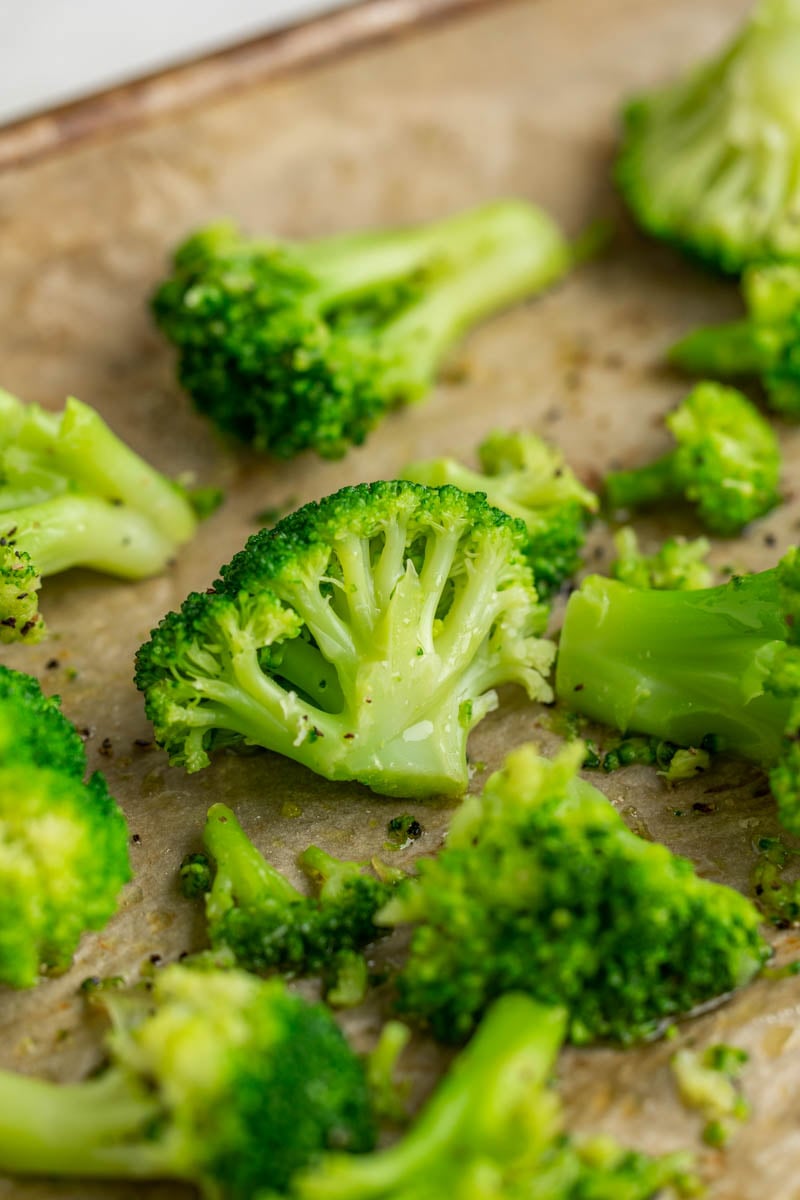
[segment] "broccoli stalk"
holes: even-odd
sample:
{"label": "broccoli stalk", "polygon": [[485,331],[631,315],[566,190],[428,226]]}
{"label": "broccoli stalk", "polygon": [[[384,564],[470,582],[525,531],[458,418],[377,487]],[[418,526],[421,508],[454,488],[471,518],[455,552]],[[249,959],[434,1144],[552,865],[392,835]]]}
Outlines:
{"label": "broccoli stalk", "polygon": [[284,1191],[292,1175],[330,1147],[362,1152],[373,1147],[374,1134],[364,1070],[327,1011],[288,993],[280,981],[262,982],[238,971],[205,972],[172,965],[155,976],[152,991],[138,994],[102,993],[114,1026],[108,1042],[112,1063],[99,1077],[68,1086],[0,1071],[0,1169],[2,1173],[130,1179],[175,1179],[195,1183],[210,1200],[249,1200],[259,1186]]}
{"label": "broccoli stalk", "polygon": [[477,496],[453,488],[429,489],[407,482],[382,482],[347,488],[255,535],[226,568],[210,593],[190,595],[179,613],[169,614],[138,653],[136,678],[159,742],[169,750],[171,761],[193,771],[206,766],[214,746],[249,742],[281,753],[332,779],[357,779],[381,793],[408,796],[465,791],[468,780],[466,749],[469,732],[497,703],[495,688],[502,683],[519,682],[533,699],[552,698],[544,677],[554,657],[552,644],[539,638],[545,619],[523,557],[525,528]]}
{"label": "broccoli stalk", "polygon": [[193,536],[197,519],[181,488],[159,474],[113,434],[95,411],[70,397],[62,413],[51,413],[0,391],[0,641],[39,639],[45,631],[38,609],[37,591],[42,578],[78,565],[126,578],[139,579],[161,572],[179,547]]}
{"label": "broccoli stalk", "polygon": [[746,269],[741,286],[747,310],[746,318],[733,322],[702,328],[689,334],[671,348],[669,356],[672,363],[690,373],[717,377],[756,376],[763,381],[770,407],[779,412],[795,417],[800,415],[800,267],[787,264],[775,264]]}
{"label": "broccoli stalk", "polygon": [[691,1159],[680,1153],[656,1159],[625,1151],[606,1138],[580,1144],[561,1134],[562,1117],[558,1096],[548,1085],[565,1031],[564,1009],[544,1007],[519,994],[509,994],[495,1003],[467,1048],[461,1053],[405,1137],[394,1145],[369,1155],[325,1155],[318,1166],[296,1176],[290,1194],[296,1200],[440,1200],[445,1196],[502,1196],[512,1200],[576,1200],[590,1196],[647,1200],[663,1187],[687,1183]]}
{"label": "broccoli stalk", "polygon": [[342,861],[312,846],[299,858],[304,870],[313,875],[319,886],[319,896],[312,898],[299,893],[280,872],[267,862],[246,836],[232,811],[219,803],[209,810],[203,841],[216,866],[213,883],[205,901],[210,942],[214,952],[227,951],[242,968],[258,972],[277,970],[288,975],[321,974],[330,993],[337,994],[345,978],[351,978],[355,953],[385,932],[374,924],[375,913],[388,900],[402,872],[381,867],[381,879],[362,875],[362,864]]}
{"label": "broccoli stalk", "polygon": [[470,492],[484,492],[491,504],[525,523],[528,535],[526,553],[540,598],[547,599],[580,567],[580,551],[584,543],[586,524],[598,507],[597,497],[582,485],[566,464],[560,451],[533,434],[495,431],[478,448],[480,471],[473,470],[448,457],[412,463],[403,469],[402,477],[427,486],[453,485]]}
{"label": "broccoli stalk", "polygon": [[605,497],[611,511],[636,509],[681,498],[696,505],[700,519],[709,530],[721,536],[733,536],[754,519],[763,515],[780,502],[779,485],[781,458],[778,440],[772,428],[744,396],[732,389],[708,382],[699,384],[665,420],[678,445],[658,460],[635,469],[609,473],[605,481]]}
{"label": "broccoli stalk", "polygon": [[637,220],[647,232],[678,244],[727,271],[737,272],[752,262],[800,259],[800,179],[796,166],[800,149],[800,105],[796,81],[800,70],[800,3],[796,0],[761,0],[740,32],[721,52],[680,80],[635,99],[625,110],[622,143],[616,171],[617,182]]}
{"label": "broccoli stalk", "polygon": [[800,753],[797,742],[800,653],[796,645],[800,603],[800,558],[792,549],[775,569],[734,579],[721,587],[689,592],[643,591],[595,575],[585,580],[568,604],[561,638],[556,683],[558,698],[575,710],[619,730],[646,733],[685,746],[713,745],[768,768],[782,819],[789,829],[800,830]]}
{"label": "broccoli stalk", "polygon": [[359,233],[305,243],[248,241],[227,223],[197,233],[175,252],[174,275],[160,286],[153,299],[154,318],[179,351],[179,378],[199,408],[224,430],[278,457],[290,457],[308,447],[327,457],[340,457],[351,443],[358,444],[391,405],[419,400],[431,387],[444,354],[466,330],[486,316],[542,289],[566,272],[574,255],[558,229],[542,211],[519,200],[496,202],[434,224],[406,230]]}

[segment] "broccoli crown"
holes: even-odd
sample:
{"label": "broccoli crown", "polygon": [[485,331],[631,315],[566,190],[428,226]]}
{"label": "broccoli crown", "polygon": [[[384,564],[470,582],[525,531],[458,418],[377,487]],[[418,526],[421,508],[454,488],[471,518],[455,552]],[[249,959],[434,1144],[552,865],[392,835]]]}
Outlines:
{"label": "broccoli crown", "polygon": [[152,991],[137,996],[111,991],[101,997],[115,1025],[108,1041],[112,1065],[102,1075],[80,1084],[65,1086],[3,1072],[0,1076],[0,1169],[10,1173],[138,1178],[174,1178],[196,1183],[214,1200],[249,1200],[260,1186],[284,1192],[292,1175],[326,1150],[367,1151],[375,1141],[363,1068],[327,1010],[290,994],[279,980],[263,982],[236,970],[204,972],[172,965],[155,976]]}
{"label": "broccoli crown", "polygon": [[491,504],[524,522],[528,533],[526,552],[539,596],[543,599],[550,597],[581,565],[580,552],[584,544],[586,524],[598,507],[597,497],[580,483],[557,448],[531,433],[494,431],[478,448],[480,471],[475,471],[448,457],[412,463],[403,469],[403,477],[428,486],[454,485],[468,492],[483,492]]}
{"label": "broccoli crown", "polygon": [[203,839],[216,865],[214,880],[206,901],[209,935],[213,949],[228,949],[242,968],[258,972],[276,970],[288,975],[319,974],[332,986],[352,954],[387,931],[376,928],[373,916],[392,894],[392,883],[361,874],[361,864],[339,861],[313,846],[301,857],[301,863],[322,885],[317,897],[302,896],[251,844],[231,810],[218,803],[210,808]]}
{"label": "broccoli crown", "polygon": [[666,539],[657,551],[650,555],[644,554],[640,549],[635,531],[629,527],[622,527],[613,537],[618,556],[611,566],[610,573],[612,577],[633,587],[664,590],[696,590],[710,587],[713,582],[713,572],[705,560],[710,550],[710,544],[706,538],[688,540],[679,536]]}
{"label": "broccoli crown", "polygon": [[59,697],[45,697],[37,680],[32,676],[0,665],[0,763],[17,763],[25,762],[82,779],[86,770],[86,755],[83,741],[74,726],[61,712]]}
{"label": "broccoli crown", "polygon": [[538,637],[545,620],[523,554],[525,528],[477,496],[449,487],[434,489],[398,481],[356,485],[301,509],[253,537],[225,568],[210,593],[190,595],[178,613],[169,614],[138,653],[136,678],[158,739],[174,762],[192,771],[207,765],[214,746],[244,742],[280,752],[331,779],[357,779],[381,793],[409,796],[464,791],[467,783],[466,745],[469,732],[496,703],[495,686],[516,681],[534,698],[552,698],[544,677],[553,659],[553,644]]}
{"label": "broccoli crown", "polygon": [[569,1011],[569,1037],[578,1043],[607,1038],[625,1043],[654,1034],[667,1019],[744,984],[758,971],[768,954],[754,906],[734,890],[699,879],[690,862],[634,835],[604,796],[575,775],[583,760],[584,745],[572,742],[550,763],[526,745],[510,754],[502,770],[490,777],[482,796],[467,799],[453,821],[445,848],[438,858],[419,862],[419,878],[400,885],[395,897],[377,916],[382,923],[415,925],[409,957],[398,978],[399,1008],[428,1022],[437,1038],[450,1042],[465,1039],[493,999],[512,989],[523,990],[542,1003],[562,1003]]}
{"label": "broccoli crown", "polygon": [[548,1085],[564,1033],[564,1009],[543,1007],[522,994],[509,994],[494,1004],[466,1049],[461,1053],[402,1141],[369,1155],[324,1155],[319,1165],[297,1175],[289,1194],[296,1200],[440,1200],[445,1196],[466,1200],[480,1196],[524,1200],[648,1200],[664,1186],[686,1182],[691,1160],[684,1154],[655,1159],[625,1151],[607,1137],[579,1143],[561,1133],[562,1116],[558,1096]]}
{"label": "broccoli crown", "polygon": [[681,497],[697,507],[699,519],[710,531],[722,536],[735,536],[743,527],[780,503],[779,483],[781,457],[778,439],[769,424],[740,392],[707,381],[698,385],[665,420],[678,446],[657,461],[637,469],[610,473],[605,480],[606,501],[612,510],[634,509]]}
{"label": "broccoli crown", "polygon": [[[12,764],[3,757],[0,767],[0,981],[16,987],[29,987],[37,982],[40,966],[57,971],[67,968],[83,931],[102,928],[116,910],[119,891],[130,878],[125,821],[99,773],[86,784],[69,772],[34,765],[30,759]],[[0,722],[11,705],[6,700],[0,704]]]}
{"label": "broccoli crown", "polygon": [[351,443],[359,445],[390,405],[419,399],[431,386],[443,354],[466,329],[494,311],[542,289],[566,271],[572,255],[560,232],[543,212],[520,201],[502,201],[434,224],[408,230],[359,233],[300,244],[248,240],[227,222],[197,232],[176,251],[173,275],[157,289],[151,304],[156,321],[179,351],[179,378],[199,409],[222,429],[275,456],[288,458],[309,447],[325,457],[340,457]]}
{"label": "broccoli crown", "polygon": [[0,641],[38,641],[46,631],[38,610],[38,591],[42,578],[74,566],[83,566],[127,578],[140,578],[161,572],[177,548],[193,535],[197,520],[182,490],[153,469],[113,434],[95,411],[71,397],[60,414],[23,403],[0,390]]}
{"label": "broccoli crown", "polygon": [[725,585],[693,592],[646,591],[596,576],[588,577],[569,601],[561,636],[556,685],[558,697],[572,709],[617,729],[645,733],[682,745],[726,750],[770,769],[770,780],[782,820],[791,829],[800,830],[800,758],[797,735],[800,725],[800,648],[796,645],[800,623],[800,557],[794,548],[771,571],[735,578]]}
{"label": "broccoli crown", "polygon": [[800,181],[796,167],[800,152],[800,105],[796,83],[800,60],[800,5],[797,0],[761,0],[742,30],[719,54],[676,82],[634,99],[625,110],[621,147],[616,169],[617,182],[638,223],[649,233],[679,245],[727,271],[737,272],[753,261],[800,259]]}
{"label": "broccoli crown", "polygon": [[800,416],[800,266],[789,264],[768,264],[747,268],[742,277],[742,290],[747,310],[746,318],[733,322],[701,328],[684,337],[670,350],[670,362],[691,373],[717,377],[756,376],[764,384],[770,407],[779,412],[795,417]]}

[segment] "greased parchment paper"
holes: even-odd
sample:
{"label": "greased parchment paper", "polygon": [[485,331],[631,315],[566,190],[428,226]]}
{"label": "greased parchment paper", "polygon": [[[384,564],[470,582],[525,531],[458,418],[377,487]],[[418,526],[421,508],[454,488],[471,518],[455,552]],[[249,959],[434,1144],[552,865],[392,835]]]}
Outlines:
{"label": "greased parchment paper", "polygon": [[[614,114],[623,95],[664,78],[720,43],[747,9],[743,0],[533,0],[503,4],[126,135],[117,135],[0,176],[0,384],[28,399],[56,407],[71,392],[98,408],[120,434],[167,472],[195,471],[200,482],[224,486],[229,498],[163,579],[130,585],[79,572],[45,582],[42,607],[55,636],[37,648],[2,648],[2,661],[37,674],[78,726],[88,729],[90,766],[103,768],[130,821],[135,878],[120,914],[101,935],[85,937],[71,972],[26,994],[0,994],[0,1064],[57,1078],[76,1078],[98,1062],[97,1026],[85,1017],[75,989],[88,974],[135,976],[153,955],[166,962],[203,944],[200,910],[177,894],[176,871],[184,852],[197,847],[206,809],[218,799],[235,807],[246,829],[276,864],[298,880],[294,856],[313,839],[334,853],[357,857],[382,852],[388,818],[412,810],[426,829],[418,852],[439,848],[451,806],[383,800],[356,786],[329,784],[300,767],[267,753],[221,756],[206,770],[189,778],[147,742],[150,730],[131,680],[133,652],[159,618],[191,589],[205,587],[258,524],[259,511],[303,502],[358,480],[393,476],[407,460],[440,452],[468,455],[494,425],[528,426],[558,441],[589,484],[609,465],[639,462],[669,444],[659,420],[685,386],[662,367],[663,351],[677,335],[700,321],[724,319],[737,311],[735,286],[710,277],[624,228],[613,250],[542,299],[488,322],[459,350],[448,378],[424,405],[390,416],[365,447],[334,464],[303,457],[291,463],[266,463],[221,443],[176,387],[171,352],[151,326],[144,300],[164,270],[167,252],[190,228],[229,214],[250,230],[303,237],[352,228],[429,219],[498,195],[524,195],[547,206],[572,233],[616,207],[609,180]],[[800,1195],[800,979],[758,983],[712,1014],[682,1024],[679,1040],[630,1050],[567,1050],[560,1061],[561,1084],[572,1128],[607,1131],[650,1152],[694,1145],[714,1177],[713,1200],[792,1200]],[[638,830],[692,856],[707,876],[746,888],[757,836],[777,832],[773,807],[757,771],[729,763],[675,792],[642,767],[593,777]],[[725,1153],[699,1146],[700,1118],[680,1107],[667,1064],[677,1045],[702,1045],[722,1039],[744,1046],[752,1055],[743,1080],[754,1113]],[[800,450],[800,431],[785,427],[787,503],[743,540],[717,544],[715,562],[740,569],[764,568],[798,536],[799,506],[791,496]],[[471,740],[472,757],[494,770],[510,747],[533,737],[548,751],[557,744],[544,713],[511,688]],[[1,1200],[162,1200],[191,1194],[177,1185],[0,1183]],[[447,1056],[420,1038],[405,1059],[421,1099],[442,1069]],[[390,1003],[381,991],[366,1007],[342,1018],[361,1044],[368,1045]],[[800,951],[796,934],[775,938],[782,959]],[[603,530],[591,542],[599,567],[609,557]],[[684,516],[668,525],[692,533]]]}

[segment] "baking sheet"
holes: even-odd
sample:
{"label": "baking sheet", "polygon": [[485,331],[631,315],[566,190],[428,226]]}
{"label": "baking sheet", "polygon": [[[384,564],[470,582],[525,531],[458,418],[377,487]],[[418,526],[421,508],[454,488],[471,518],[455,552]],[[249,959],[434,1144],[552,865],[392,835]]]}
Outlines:
{"label": "baking sheet", "polygon": [[[174,381],[172,353],[152,328],[143,300],[164,271],[167,250],[191,228],[227,213],[251,230],[303,237],[357,227],[427,219],[504,194],[540,201],[574,234],[598,215],[617,213],[608,175],[616,107],[623,94],[668,75],[721,42],[747,9],[741,0],[534,0],[495,7],[288,79],[264,84],[139,131],[116,135],[0,176],[0,383],[19,395],[55,407],[71,392],[98,408],[120,434],[167,472],[195,471],[200,482],[225,486],[229,499],[164,578],[134,585],[77,572],[45,582],[42,607],[55,636],[37,648],[1,648],[2,661],[37,674],[79,727],[88,727],[90,766],[103,768],[130,821],[135,876],[121,913],[102,934],[85,938],[71,972],[28,993],[0,995],[0,1066],[75,1079],[97,1062],[97,1028],[84,1021],[75,989],[88,974],[135,975],[153,954],[167,961],[203,942],[199,909],[178,895],[175,872],[184,853],[197,847],[206,809],[217,799],[232,805],[259,846],[296,880],[295,855],[313,839],[338,855],[382,852],[388,818],[410,808],[426,828],[419,852],[439,847],[451,806],[383,800],[356,786],[330,784],[278,756],[223,756],[194,777],[168,767],[160,750],[135,744],[150,735],[131,677],[132,654],[153,624],[191,589],[205,587],[257,526],[256,514],[266,507],[300,503],[362,479],[393,476],[407,460],[445,451],[466,456],[494,425],[528,426],[558,441],[588,483],[612,464],[639,462],[668,445],[659,419],[685,389],[661,364],[664,347],[699,321],[724,319],[737,311],[736,290],[640,238],[625,224],[611,254],[576,273],[548,296],[485,324],[460,349],[453,370],[424,406],[392,415],[362,448],[336,464],[305,457],[288,464],[260,461],[223,443],[193,411]],[[713,1200],[795,1200],[800,1159],[800,979],[758,983],[714,1013],[682,1025],[679,1040],[630,1050],[567,1050],[560,1061],[561,1086],[572,1128],[607,1131],[652,1153],[693,1145],[713,1179]],[[757,836],[778,831],[761,775],[739,764],[724,765],[675,794],[643,767],[593,778],[637,829],[691,855],[709,877],[746,887]],[[754,1113],[726,1152],[703,1150],[698,1139],[702,1119],[679,1106],[667,1066],[675,1046],[722,1040],[743,1045],[753,1056],[742,1078]],[[534,737],[548,752],[557,744],[545,713],[509,688],[500,708],[473,733],[471,753],[492,770],[514,744]],[[792,498],[743,540],[716,544],[717,565],[759,570],[797,537],[799,503]],[[1,1200],[125,1200],[190,1196],[179,1186],[0,1182]],[[419,1097],[430,1088],[446,1057],[421,1038],[405,1059]],[[366,1046],[390,1006],[381,992],[344,1021]],[[800,455],[800,430],[784,428],[789,494]],[[795,934],[775,936],[782,957],[798,952]],[[601,529],[592,536],[599,556],[608,552]],[[658,536],[658,524],[641,522],[645,535]]]}

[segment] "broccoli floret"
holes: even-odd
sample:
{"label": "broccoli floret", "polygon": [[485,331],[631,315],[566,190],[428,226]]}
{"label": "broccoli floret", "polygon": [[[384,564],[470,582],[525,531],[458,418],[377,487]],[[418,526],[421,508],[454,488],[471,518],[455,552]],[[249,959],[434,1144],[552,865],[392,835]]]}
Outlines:
{"label": "broccoli floret", "polygon": [[666,539],[657,551],[650,555],[645,554],[640,550],[636,534],[631,527],[622,527],[613,538],[618,557],[610,566],[610,576],[634,587],[667,590],[695,590],[710,587],[713,581],[713,572],[705,561],[710,549],[710,543],[703,537],[691,540],[678,536]]}
{"label": "broccoli floret", "polygon": [[800,104],[796,85],[800,66],[800,4],[795,0],[761,0],[742,30],[720,53],[676,82],[636,98],[627,106],[616,174],[618,184],[638,223],[649,233],[679,245],[727,271],[737,272],[753,261],[800,259],[800,179],[796,167],[800,151]]}
{"label": "broccoli floret", "polygon": [[542,1003],[562,1003],[570,1010],[569,1036],[577,1044],[605,1038],[625,1043],[654,1034],[667,1019],[747,983],[769,955],[754,905],[733,890],[698,878],[690,862],[634,835],[603,795],[577,776],[585,747],[576,741],[565,747],[553,762],[540,757],[530,744],[510,753],[502,770],[488,780],[482,796],[468,798],[454,817],[445,848],[436,859],[422,859],[418,877],[402,883],[376,919],[382,924],[415,926],[408,959],[397,977],[399,1010],[428,1022],[436,1038],[452,1043],[468,1036],[493,998],[513,989],[523,990]]}
{"label": "broccoli floret", "polygon": [[533,434],[495,431],[478,448],[480,471],[475,471],[448,457],[413,463],[403,469],[403,477],[428,486],[454,485],[469,492],[484,492],[491,504],[524,522],[528,533],[526,553],[540,598],[548,599],[581,565],[580,551],[584,543],[587,522],[598,509],[598,498],[581,484],[566,464],[560,450]]}
{"label": "broccoli floret", "polygon": [[290,994],[280,980],[263,982],[238,971],[206,972],[173,965],[156,974],[151,992],[102,994],[114,1026],[107,1043],[112,1065],[98,1076],[77,1084],[62,1085],[0,1071],[0,1173],[132,1179],[177,1179],[197,1184],[210,1200],[250,1200],[259,1187],[284,1192],[292,1175],[327,1150],[367,1151],[375,1142],[364,1071],[327,1010]]}
{"label": "broccoli floret", "polygon": [[656,461],[637,469],[610,473],[605,480],[605,496],[611,511],[636,509],[682,497],[696,506],[700,520],[710,531],[722,536],[735,536],[747,524],[780,503],[779,482],[781,458],[778,440],[772,428],[741,393],[714,383],[700,383],[665,420],[677,443],[676,448]]}
{"label": "broccoli floret", "polygon": [[285,459],[309,448],[326,457],[340,457],[351,444],[359,444],[391,405],[419,401],[432,386],[444,354],[472,325],[498,310],[544,289],[567,271],[574,255],[549,216],[526,202],[511,200],[490,204],[435,224],[405,230],[371,231],[303,243],[246,240],[232,224],[215,224],[191,237],[175,253],[173,276],[160,286],[151,302],[156,321],[179,351],[179,378],[199,409],[226,432]]}
{"label": "broccoli floret", "polygon": [[205,766],[214,747],[244,742],[280,752],[331,779],[361,781],[381,793],[407,796],[463,792],[468,783],[467,734],[497,703],[495,688],[502,683],[520,683],[532,698],[547,700],[553,695],[544,679],[553,658],[553,644],[538,637],[545,620],[523,557],[525,528],[487,503],[483,496],[395,481],[356,485],[298,510],[270,530],[259,531],[223,571],[210,593],[190,595],[179,613],[169,614],[138,653],[136,678],[158,741],[167,748],[172,762],[193,771]]}
{"label": "broccoli floret", "polygon": [[325,1155],[318,1166],[296,1176],[290,1195],[296,1200],[440,1200],[444,1197],[502,1197],[506,1200],[650,1200],[663,1187],[689,1184],[692,1157],[681,1153],[655,1159],[623,1149],[607,1137],[575,1142],[562,1132],[562,1116],[558,1096],[548,1085],[564,1033],[565,1015],[563,1009],[543,1007],[521,994],[511,994],[497,1001],[402,1141],[370,1155]]}
{"label": "broccoli floret", "polygon": [[70,397],[62,413],[47,412],[36,405],[25,404],[0,390],[0,641],[38,641],[46,631],[37,606],[41,578],[79,565],[125,578],[137,579],[160,573],[179,547],[193,536],[197,521],[183,490],[162,476],[117,438],[94,410]]}
{"label": "broccoli floret", "polygon": [[800,627],[800,556],[795,548],[772,570],[733,579],[723,586],[692,592],[645,591],[597,576],[588,577],[568,603],[561,638],[557,674],[557,694],[562,702],[592,719],[624,731],[642,732],[683,745],[727,751],[767,768],[783,823],[800,833],[800,649],[797,644]]}
{"label": "broccoli floret", "polygon": [[401,872],[383,870],[384,879],[362,874],[362,864],[342,861],[312,846],[300,858],[301,865],[319,884],[319,896],[309,897],[296,890],[282,874],[273,867],[249,841],[232,811],[220,803],[210,808],[204,832],[204,844],[216,866],[213,883],[205,901],[209,937],[213,951],[228,951],[241,967],[254,972],[279,971],[286,975],[320,975],[330,989],[341,987],[342,975],[351,975],[353,954],[389,930],[376,928],[374,914],[386,903]]}
{"label": "broccoli floret", "polygon": [[0,665],[0,763],[28,763],[82,779],[86,770],[86,755],[83,741],[74,726],[61,712],[59,697],[45,697],[37,680],[29,675]]}
{"label": "broccoli floret", "polygon": [[742,277],[742,289],[748,316],[738,321],[701,328],[683,338],[670,351],[670,362],[693,374],[718,377],[758,377],[763,382],[770,408],[793,417],[800,416],[800,268],[786,263],[747,268]]}

